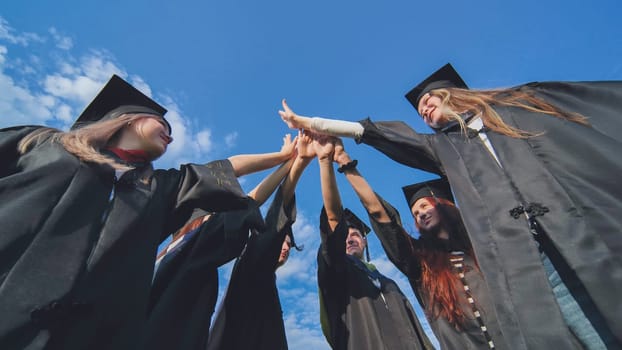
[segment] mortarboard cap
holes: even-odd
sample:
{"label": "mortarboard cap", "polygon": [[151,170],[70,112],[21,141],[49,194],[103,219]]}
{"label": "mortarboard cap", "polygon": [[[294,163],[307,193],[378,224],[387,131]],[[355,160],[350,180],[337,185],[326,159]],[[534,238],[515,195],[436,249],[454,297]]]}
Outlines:
{"label": "mortarboard cap", "polygon": [[166,123],[171,133],[171,127],[164,117],[167,110],[124,80],[117,75],[113,75],[102,89],[80,115],[74,124],[70,129],[75,129],[87,124],[94,122],[108,120],[116,118],[125,113],[145,113],[160,116]]}
{"label": "mortarboard cap", "polygon": [[449,184],[445,178],[433,180],[409,185],[402,188],[407,202],[410,209],[418,199],[426,197],[442,198],[450,201],[455,202],[453,198]]}
{"label": "mortarboard cap", "polygon": [[343,213],[345,219],[348,225],[353,227],[359,230],[362,234],[366,236],[371,230],[372,229],[368,226],[353,213],[353,212],[346,208]]}
{"label": "mortarboard cap", "polygon": [[453,87],[467,89],[469,88],[450,63],[447,63],[416,86],[404,96],[413,105],[415,109],[418,109],[418,105],[420,98],[428,92],[435,89]]}

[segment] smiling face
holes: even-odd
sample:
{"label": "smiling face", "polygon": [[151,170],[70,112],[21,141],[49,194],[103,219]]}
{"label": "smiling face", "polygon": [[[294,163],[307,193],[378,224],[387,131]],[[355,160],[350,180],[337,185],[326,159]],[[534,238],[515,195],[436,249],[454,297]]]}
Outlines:
{"label": "smiling face", "polygon": [[429,126],[435,129],[441,128],[447,124],[447,118],[443,115],[441,105],[442,107],[442,101],[440,97],[432,94],[428,92],[421,97],[419,101],[417,110],[422,117],[425,123]]}
{"label": "smiling face", "polygon": [[416,225],[420,232],[433,232],[438,231],[441,225],[441,219],[438,211],[434,202],[429,198],[429,197],[425,197],[417,200],[414,204],[411,209],[412,214],[415,220]]}
{"label": "smiling face", "polygon": [[160,117],[150,116],[146,116],[135,120],[129,125],[130,130],[132,130],[137,138],[140,149],[145,150],[152,160],[156,159],[166,152],[167,147],[173,140],[169,134],[169,130],[166,124]]}
{"label": "smiling face", "polygon": [[366,246],[367,242],[362,233],[358,229],[351,227],[349,227],[348,235],[346,239],[346,254],[354,256],[360,259],[364,258],[363,257],[363,253]]}

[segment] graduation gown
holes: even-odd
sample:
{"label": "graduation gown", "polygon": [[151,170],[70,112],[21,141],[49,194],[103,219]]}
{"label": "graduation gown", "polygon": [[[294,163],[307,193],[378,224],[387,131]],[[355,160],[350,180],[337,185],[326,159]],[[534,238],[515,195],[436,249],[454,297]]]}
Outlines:
{"label": "graduation gown", "polygon": [[262,232],[253,232],[244,251],[234,266],[224,299],[215,317],[207,345],[207,350],[271,350],[288,349],[275,273],[284,240],[296,218],[295,199],[291,199],[291,204],[284,206],[281,189],[279,188],[265,218],[266,230]]}
{"label": "graduation gown", "polygon": [[135,349],[138,331],[144,322],[157,247],[165,235],[178,229],[188,219],[194,207],[217,211],[247,207],[249,201],[237,182],[230,162],[225,160],[202,165],[183,165],[180,169],[153,170],[150,164],[127,172],[118,180],[112,167],[82,162],[56,142],[42,140],[24,155],[18,154],[17,147],[19,140],[38,127],[15,127],[0,130],[0,223],[0,348],[7,349],[56,349]]}
{"label": "graduation gown", "polygon": [[262,221],[258,206],[254,205],[247,210],[215,213],[197,229],[186,234],[192,236],[176,254],[169,259],[163,259],[155,275],[151,293],[148,319],[144,335],[143,348],[148,349],[162,348],[173,349],[204,349],[207,341],[211,319],[215,307],[218,294],[218,267],[239,256],[247,240],[249,229],[254,221]]}
{"label": "graduation gown", "polygon": [[594,323],[610,329],[618,341],[622,340],[622,304],[617,291],[622,290],[622,259],[619,253],[622,246],[622,188],[619,184],[618,174],[622,173],[622,120],[621,116],[622,82],[563,83],[528,83],[515,88],[535,91],[536,95],[568,112],[577,112],[589,118],[590,127],[518,108],[493,106],[506,123],[523,130],[544,135],[523,139],[515,139],[489,131],[487,135],[500,160],[501,168],[478,137],[467,138],[456,128],[449,128],[435,134],[419,134],[402,122],[373,122],[368,119],[361,122],[365,130],[360,141],[374,147],[399,163],[448,177],[481,269],[490,288],[500,327],[509,346],[514,349],[557,348],[569,349],[575,347],[550,288],[535,241],[519,206],[548,209],[533,212],[541,229],[551,241],[550,246],[568,266],[566,273],[583,286],[565,282],[571,290],[584,287],[593,302],[582,305]]}
{"label": "graduation gown", "polygon": [[410,303],[394,281],[380,274],[374,267],[346,254],[345,249],[348,226],[344,219],[339,223],[333,233],[330,229],[324,208],[320,217],[321,243],[318,253],[318,278],[322,324],[322,329],[332,349],[382,350],[413,349],[434,349],[423,330]]}
{"label": "graduation gown", "polygon": [[[460,268],[453,270],[455,276],[454,287],[463,296],[462,310],[466,316],[459,331],[444,317],[433,318],[428,316],[429,323],[439,342],[441,349],[490,349],[489,341],[493,342],[495,349],[509,349],[503,338],[497,319],[494,306],[490,297],[490,292],[481,272],[472,257],[467,254],[459,255],[448,254],[448,259],[461,255]],[[421,283],[421,263],[416,253],[421,247],[419,240],[412,238],[403,228],[399,214],[391,205],[379,197],[391,220],[387,223],[380,223],[370,215],[370,222],[388,257],[399,270],[406,275],[419,302],[426,310],[429,306],[430,291],[426,290]],[[474,301],[474,305],[467,302],[467,297],[471,297]],[[486,327],[487,337],[482,330],[482,325]],[[473,305],[479,314],[479,320],[473,309]],[[465,285],[469,287],[465,292]]]}

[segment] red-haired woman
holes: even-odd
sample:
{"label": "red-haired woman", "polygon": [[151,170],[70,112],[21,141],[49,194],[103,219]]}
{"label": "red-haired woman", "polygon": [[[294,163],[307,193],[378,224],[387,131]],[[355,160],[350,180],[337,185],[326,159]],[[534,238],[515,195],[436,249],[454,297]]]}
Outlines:
{"label": "red-haired woman", "polygon": [[478,266],[458,211],[452,201],[451,193],[445,181],[439,180],[413,185],[405,188],[405,192],[414,216],[416,225],[421,235],[418,239],[412,238],[402,226],[399,214],[394,208],[375,193],[353,164],[340,141],[336,141],[334,160],[338,164],[368,212],[373,230],[381,242],[388,257],[400,271],[406,275],[419,301],[422,305],[432,329],[436,336],[442,349],[509,349],[497,320],[494,306],[486,283]]}

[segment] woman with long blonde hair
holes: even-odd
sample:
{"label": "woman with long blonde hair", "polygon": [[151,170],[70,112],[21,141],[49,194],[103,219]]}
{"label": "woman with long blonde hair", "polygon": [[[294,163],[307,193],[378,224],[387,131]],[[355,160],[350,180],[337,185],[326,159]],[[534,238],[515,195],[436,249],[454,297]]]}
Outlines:
{"label": "woman with long blonde hair", "polygon": [[[622,148],[622,82],[537,82],[506,89],[471,91],[449,63],[425,79],[406,95],[434,134],[418,133],[401,121],[373,122],[369,119],[356,122],[298,116],[283,102],[282,118],[290,127],[308,129],[337,136],[349,137],[374,147],[401,164],[447,177],[459,205],[466,230],[483,275],[493,291],[492,298],[500,326],[509,347],[513,349],[558,348],[570,349],[602,342],[611,349],[622,343],[622,305],[616,291],[622,287],[622,262],[617,253],[622,247],[622,187],[617,179],[622,170],[622,157],[618,154]],[[575,330],[583,324],[593,325],[598,341]]]}
{"label": "woman with long blonde hair", "polygon": [[[0,130],[0,333],[0,349],[136,349],[137,335],[144,323],[156,251],[160,241],[186,223],[195,207],[211,212],[248,208],[252,202],[242,191],[235,177],[276,165],[291,157],[294,147],[284,147],[281,151],[263,155],[241,155],[203,165],[185,164],[178,169],[154,170],[151,162],[163,154],[171,140],[171,127],[164,117],[166,110],[117,76],[113,77],[81,115],[73,129],[67,132],[36,126],[14,127]],[[262,222],[249,222],[249,226],[260,226]]]}

